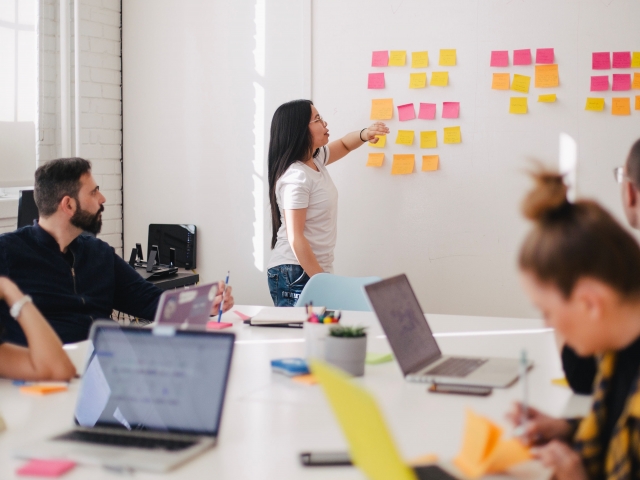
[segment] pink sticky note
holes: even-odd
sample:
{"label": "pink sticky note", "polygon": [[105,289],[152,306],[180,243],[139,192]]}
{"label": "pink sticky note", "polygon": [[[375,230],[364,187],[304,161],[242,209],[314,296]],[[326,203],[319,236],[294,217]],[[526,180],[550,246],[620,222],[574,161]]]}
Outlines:
{"label": "pink sticky note", "polygon": [[631,52],[613,52],[613,68],[631,68]]}
{"label": "pink sticky note", "polygon": [[405,104],[397,107],[400,121],[405,121],[415,119],[416,117],[413,103]]}
{"label": "pink sticky note", "polygon": [[206,329],[209,330],[220,330],[226,328],[232,327],[234,325],[231,323],[213,321],[209,321],[206,325]]}
{"label": "pink sticky note", "polygon": [[519,50],[514,50],[514,56],[513,65],[530,65],[532,60],[531,53],[530,49],[521,49]]}
{"label": "pink sticky note", "polygon": [[66,460],[32,460],[17,470],[16,473],[21,476],[58,477],[71,469],[75,466],[74,462]]}
{"label": "pink sticky note", "polygon": [[609,79],[608,74],[604,76],[591,76],[591,86],[590,91],[604,91],[609,90]]}
{"label": "pink sticky note", "polygon": [[436,113],[436,104],[430,103],[420,103],[418,118],[423,119],[431,120],[435,119]]}
{"label": "pink sticky note", "polygon": [[460,106],[459,102],[443,102],[442,118],[459,118],[459,110]]}
{"label": "pink sticky note", "polygon": [[631,74],[613,74],[613,82],[612,91],[625,91],[631,89]]}
{"label": "pink sticky note", "polygon": [[385,80],[384,73],[370,73],[368,76],[368,89],[385,89]]}
{"label": "pink sticky note", "polygon": [[372,55],[372,66],[383,67],[384,67],[388,66],[389,56],[389,55],[388,51],[374,51]]}
{"label": "pink sticky note", "polygon": [[235,313],[240,319],[244,321],[252,319],[251,318],[251,317],[237,310],[234,310],[233,313]]}
{"label": "pink sticky note", "polygon": [[554,64],[554,48],[542,48],[536,50],[536,64]]}
{"label": "pink sticky note", "polygon": [[609,69],[611,68],[611,61],[609,52],[593,52],[592,55],[592,68],[596,70]]}
{"label": "pink sticky note", "polygon": [[509,67],[509,51],[491,51],[491,58],[490,67]]}

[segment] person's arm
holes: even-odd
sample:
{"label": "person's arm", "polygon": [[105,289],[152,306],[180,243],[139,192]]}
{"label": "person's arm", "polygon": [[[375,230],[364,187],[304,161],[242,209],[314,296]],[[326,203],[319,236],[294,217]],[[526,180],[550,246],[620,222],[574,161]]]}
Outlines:
{"label": "person's arm", "polygon": [[352,151],[361,146],[366,142],[377,143],[378,139],[375,135],[385,135],[389,133],[389,130],[383,122],[377,122],[369,127],[361,131],[352,132],[339,139],[328,144],[329,152],[329,158],[326,164],[330,164],[342,158]]}
{"label": "person's arm", "polygon": [[315,255],[312,250],[308,241],[304,235],[307,208],[285,210],[285,221],[288,240],[297,259],[303,269],[310,278],[317,273],[322,273],[323,271],[319,264]]}
{"label": "person's arm", "polygon": [[119,311],[136,317],[153,321],[157,307],[159,298],[163,291],[156,286],[143,278],[127,263],[114,252],[114,276],[115,280],[114,301],[114,308]]}
{"label": "person's arm", "polygon": [[[27,302],[21,309],[17,319],[27,339],[28,347],[23,347],[6,343],[0,345],[0,377],[5,377],[26,380],[68,380],[75,376],[76,372],[75,368],[62,347],[62,343],[52,328],[32,302]],[[16,285],[6,277],[0,277],[0,300],[3,300],[11,307],[25,296]]]}

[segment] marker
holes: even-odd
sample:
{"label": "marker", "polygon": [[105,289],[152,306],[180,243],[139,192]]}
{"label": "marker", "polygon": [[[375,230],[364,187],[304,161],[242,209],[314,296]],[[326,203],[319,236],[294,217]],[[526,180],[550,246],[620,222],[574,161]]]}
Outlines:
{"label": "marker", "polygon": [[228,271],[225,282],[224,288],[222,294],[222,300],[219,309],[219,313],[217,322],[220,323],[222,314],[223,313],[224,295],[229,282],[230,271]]}

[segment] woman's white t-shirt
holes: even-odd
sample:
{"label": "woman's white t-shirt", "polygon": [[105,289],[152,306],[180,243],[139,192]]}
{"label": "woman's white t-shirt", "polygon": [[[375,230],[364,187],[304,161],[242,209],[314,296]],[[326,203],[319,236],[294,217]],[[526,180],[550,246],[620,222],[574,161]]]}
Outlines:
{"label": "woman's white t-shirt", "polygon": [[317,156],[313,160],[319,172],[301,162],[297,162],[291,165],[277,181],[276,186],[276,197],[282,221],[281,225],[277,234],[277,241],[272,253],[268,268],[284,264],[293,264],[300,265],[292,249],[287,237],[286,222],[284,210],[301,209],[306,207],[307,211],[304,233],[319,264],[326,273],[333,273],[334,250],[337,236],[337,214],[338,192],[325,166],[329,159],[329,148],[326,146],[321,148]]}

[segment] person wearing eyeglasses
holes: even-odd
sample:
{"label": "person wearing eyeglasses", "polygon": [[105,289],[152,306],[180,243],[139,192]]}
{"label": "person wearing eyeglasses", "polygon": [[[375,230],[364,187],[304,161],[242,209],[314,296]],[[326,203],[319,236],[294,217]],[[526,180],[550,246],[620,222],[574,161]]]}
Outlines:
{"label": "person wearing eyeglasses", "polygon": [[268,283],[271,296],[275,306],[294,306],[303,288],[313,275],[323,272],[332,273],[337,231],[337,214],[338,192],[326,167],[367,142],[377,143],[379,135],[386,135],[390,131],[384,123],[377,122],[367,128],[349,133],[336,141],[330,142],[328,125],[310,100],[294,100],[281,105],[274,114],[271,126],[268,165],[269,197],[272,223],[271,256],[268,266]]}

